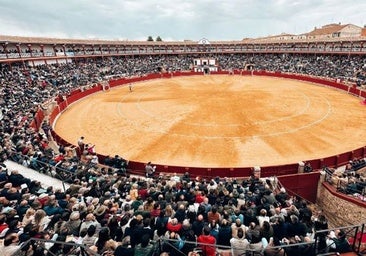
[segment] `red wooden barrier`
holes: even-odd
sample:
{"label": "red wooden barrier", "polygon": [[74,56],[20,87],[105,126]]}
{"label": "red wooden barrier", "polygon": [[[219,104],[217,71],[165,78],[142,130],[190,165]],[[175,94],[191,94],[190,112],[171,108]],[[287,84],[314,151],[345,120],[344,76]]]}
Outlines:
{"label": "red wooden barrier", "polygon": [[315,203],[316,201],[317,192],[317,188],[320,176],[320,172],[312,172],[314,173],[309,173],[289,175],[279,176],[278,177],[279,180],[284,187],[286,187],[287,191],[290,194],[294,195],[299,195],[309,201]]}

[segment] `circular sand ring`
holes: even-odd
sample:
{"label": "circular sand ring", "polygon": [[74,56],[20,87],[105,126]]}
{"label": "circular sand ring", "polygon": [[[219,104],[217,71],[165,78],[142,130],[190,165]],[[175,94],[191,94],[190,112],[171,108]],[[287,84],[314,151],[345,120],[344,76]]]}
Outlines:
{"label": "circular sand ring", "polygon": [[70,106],[59,117],[54,127],[57,134],[72,144],[76,144],[77,138],[81,135],[85,136],[86,140],[96,145],[97,152],[104,155],[113,155],[118,154],[129,160],[140,162],[150,161],[164,165],[214,168],[283,165],[311,159],[317,159],[346,152],[366,145],[366,129],[362,128],[366,120],[366,112],[364,106],[359,103],[359,99],[341,91],[305,82],[287,79],[256,76],[243,76],[211,75],[152,80],[134,84],[134,89],[132,93],[125,87],[112,88],[109,92],[94,94],[81,100]]}

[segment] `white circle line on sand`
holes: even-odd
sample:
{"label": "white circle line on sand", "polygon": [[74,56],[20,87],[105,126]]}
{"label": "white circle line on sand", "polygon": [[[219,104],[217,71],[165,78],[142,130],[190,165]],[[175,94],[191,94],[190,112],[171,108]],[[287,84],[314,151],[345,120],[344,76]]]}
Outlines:
{"label": "white circle line on sand", "polygon": [[325,115],[321,118],[313,122],[306,124],[308,125],[299,126],[298,128],[292,129],[286,132],[280,132],[268,134],[255,136],[252,136],[253,138],[258,137],[278,136],[279,135],[288,134],[296,132],[300,130],[306,129],[311,127],[322,122],[328,117],[331,112],[332,108],[330,102],[326,99],[324,100],[326,101],[328,108],[327,106],[327,111]]}
{"label": "white circle line on sand", "polygon": [[[331,112],[331,105],[327,98],[324,99],[327,104],[327,112],[321,118],[307,124],[290,130],[279,132],[264,134],[260,135],[236,136],[216,136],[194,135],[180,134],[162,130],[158,130],[154,131],[148,130],[148,132],[162,134],[172,136],[176,136],[190,138],[215,139],[232,139],[251,138],[272,137],[276,137],[280,135],[290,134],[295,132],[309,128],[324,121],[328,117]],[[126,121],[130,122],[133,126],[141,128],[141,125],[127,117],[123,112],[121,105],[123,104],[123,100],[129,96],[125,95],[122,99],[122,102],[117,104],[117,111],[120,116],[124,116]],[[303,94],[306,99],[307,104],[300,113],[304,113],[310,106],[310,100],[307,95]],[[294,115],[287,117],[280,118],[275,120],[269,120],[272,121],[267,123],[269,123],[286,120],[300,115]],[[168,121],[172,122],[172,119],[167,120],[163,119],[156,119],[162,121]],[[244,126],[241,124],[234,124],[233,126]],[[255,122],[255,124],[260,124],[263,122]],[[203,126],[209,126],[207,125],[200,125]],[[225,126],[231,126],[229,125],[222,125]],[[142,98],[140,96],[139,100]]]}
{"label": "white circle line on sand", "polygon": [[[268,120],[262,121],[256,121],[252,123],[256,125],[264,124],[268,124],[275,123],[280,121],[289,120],[294,118],[300,116],[306,112],[306,111],[310,106],[310,101],[308,96],[303,93],[301,93],[306,100],[306,106],[300,111],[288,116],[275,119]],[[184,122],[183,124],[191,126],[210,127],[243,127],[246,125],[240,124],[222,124],[208,123],[188,122]],[[172,119],[161,118],[163,117],[158,117],[150,112],[141,107],[140,103],[141,99],[141,96],[136,103],[138,109],[143,113],[152,118],[158,121],[166,121],[170,122],[171,120]]]}

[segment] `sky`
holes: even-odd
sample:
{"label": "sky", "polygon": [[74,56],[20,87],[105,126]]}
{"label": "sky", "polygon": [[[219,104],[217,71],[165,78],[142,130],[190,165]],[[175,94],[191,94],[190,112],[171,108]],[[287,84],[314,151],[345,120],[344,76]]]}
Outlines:
{"label": "sky", "polygon": [[352,24],[363,27],[366,23],[366,0],[0,0],[0,35],[43,37],[94,39],[123,40],[147,40],[149,35],[155,39],[158,35],[165,41],[199,40],[204,38],[210,41],[242,40],[244,38],[256,38],[284,33],[297,34],[309,32],[315,28],[331,23]]}

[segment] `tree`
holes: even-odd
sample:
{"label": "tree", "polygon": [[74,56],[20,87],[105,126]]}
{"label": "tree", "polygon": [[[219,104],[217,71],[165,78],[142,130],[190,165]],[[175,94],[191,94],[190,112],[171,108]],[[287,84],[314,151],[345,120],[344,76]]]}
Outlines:
{"label": "tree", "polygon": [[147,42],[148,41],[154,41],[152,37],[153,36],[148,36]]}
{"label": "tree", "polygon": [[154,40],[160,42],[163,41],[160,36],[157,36],[156,40]]}

